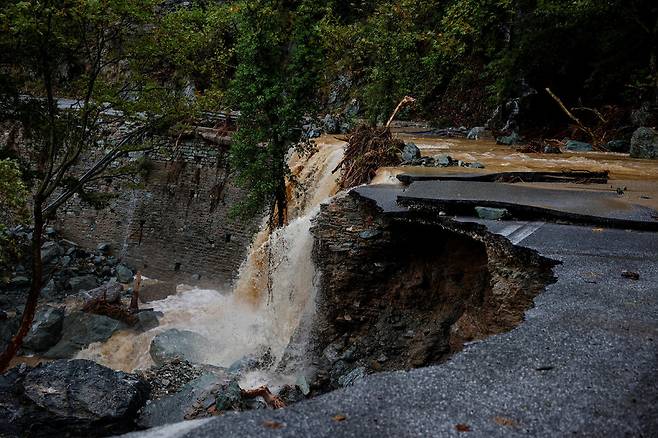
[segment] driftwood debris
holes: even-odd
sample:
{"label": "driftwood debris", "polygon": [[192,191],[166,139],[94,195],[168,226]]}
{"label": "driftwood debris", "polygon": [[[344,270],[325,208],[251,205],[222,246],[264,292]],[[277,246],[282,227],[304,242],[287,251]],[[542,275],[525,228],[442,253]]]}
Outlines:
{"label": "driftwood debris", "polygon": [[389,128],[395,117],[401,108],[407,105],[411,105],[411,104],[415,103],[416,99],[410,96],[405,96],[399,103],[391,115],[385,127]]}
{"label": "driftwood debris", "polygon": [[339,183],[340,187],[344,189],[356,186],[370,182],[380,167],[399,165],[401,161],[400,153],[404,147],[404,142],[393,137],[389,128],[361,125],[352,132],[347,145],[343,159],[333,171],[334,173],[344,166]]}
{"label": "driftwood debris", "polygon": [[274,409],[280,409],[286,407],[285,402],[279,397],[275,395],[271,392],[267,386],[261,386],[255,389],[245,390],[241,390],[241,394],[243,398],[251,399],[257,397],[262,397],[265,401],[268,406]]}

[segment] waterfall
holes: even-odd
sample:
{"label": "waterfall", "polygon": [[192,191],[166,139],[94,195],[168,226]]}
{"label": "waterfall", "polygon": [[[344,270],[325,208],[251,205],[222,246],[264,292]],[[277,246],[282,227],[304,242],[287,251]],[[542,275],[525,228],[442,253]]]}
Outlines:
{"label": "waterfall", "polygon": [[150,341],[160,332],[172,328],[197,332],[210,340],[213,348],[206,352],[206,363],[225,367],[249,354],[257,354],[267,347],[276,361],[281,358],[303,315],[312,314],[315,295],[314,277],[315,271],[311,258],[313,239],[310,233],[311,220],[318,211],[321,203],[337,192],[337,176],[331,172],[342,160],[344,143],[330,140],[318,145],[317,151],[308,157],[291,152],[288,162],[293,176],[288,185],[289,200],[288,223],[282,228],[270,232],[265,221],[254,239],[246,259],[241,266],[235,286],[232,290],[197,289],[182,285],[178,287],[177,293],[162,300],[148,303],[154,310],[163,312],[159,327],[139,334],[129,331],[117,333],[105,343],[92,345],[78,354],[80,358],[91,359],[112,368],[128,371],[147,368],[153,364],[149,354]]}

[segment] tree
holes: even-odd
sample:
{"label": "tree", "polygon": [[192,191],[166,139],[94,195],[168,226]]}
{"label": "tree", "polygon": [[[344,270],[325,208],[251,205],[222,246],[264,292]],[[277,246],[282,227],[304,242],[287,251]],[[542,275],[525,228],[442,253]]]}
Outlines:
{"label": "tree", "polygon": [[237,182],[247,189],[247,198],[240,206],[241,214],[252,215],[261,212],[264,205],[270,209],[272,225],[282,226],[286,219],[286,177],[289,173],[286,161],[287,151],[302,139],[302,119],[314,106],[322,58],[318,22],[324,10],[312,1],[255,0],[239,3],[236,16],[237,38],[235,49],[237,61],[235,76],[229,87],[230,104],[241,111],[237,132],[233,138],[230,153],[231,167],[236,170]]}
{"label": "tree", "polygon": [[[20,125],[26,140],[22,146],[29,150],[14,154],[26,160],[29,171],[25,178],[29,184],[33,229],[31,247],[31,283],[19,330],[0,357],[0,370],[4,370],[19,348],[32,323],[42,285],[43,268],[40,254],[44,224],[75,193],[84,194],[87,184],[108,174],[108,167],[131,148],[149,122],[142,120],[140,126],[122,138],[96,163],[88,169],[81,168],[80,158],[84,152],[97,149],[109,119],[127,119],[138,105],[136,90],[125,65],[131,56],[131,49],[153,14],[153,3],[149,1],[111,0],[44,0],[31,2],[19,1],[5,1],[0,4],[0,21],[3,27],[0,39],[0,117],[2,121]],[[63,102],[57,96],[72,98]]]}

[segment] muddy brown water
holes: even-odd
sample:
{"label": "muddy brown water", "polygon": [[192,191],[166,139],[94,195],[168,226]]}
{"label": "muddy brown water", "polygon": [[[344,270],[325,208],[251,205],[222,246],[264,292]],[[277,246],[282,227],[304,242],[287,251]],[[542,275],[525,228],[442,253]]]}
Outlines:
{"label": "muddy brown water", "polygon": [[599,152],[568,152],[557,154],[521,153],[509,146],[499,145],[493,140],[444,139],[420,136],[398,132],[397,136],[407,142],[413,142],[419,147],[423,156],[431,156],[439,154],[446,154],[457,160],[468,162],[479,162],[485,165],[485,169],[475,169],[455,167],[426,167],[410,166],[381,168],[372,183],[399,183],[395,176],[402,173],[411,173],[419,175],[435,175],[465,173],[478,173],[552,171],[584,170],[597,172],[608,171],[610,178],[607,184],[543,183],[520,183],[537,187],[560,188],[570,190],[617,191],[617,188],[626,189],[619,199],[619,203],[629,203],[646,206],[658,210],[658,161],[631,158],[626,154]]}

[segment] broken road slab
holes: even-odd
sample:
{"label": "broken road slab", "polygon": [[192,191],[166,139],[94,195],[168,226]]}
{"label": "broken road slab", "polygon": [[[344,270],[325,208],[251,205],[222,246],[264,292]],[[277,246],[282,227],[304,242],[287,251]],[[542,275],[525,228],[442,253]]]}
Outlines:
{"label": "broken road slab", "polygon": [[642,230],[658,230],[658,211],[642,206],[634,205],[619,199],[619,195],[613,192],[604,192],[564,190],[518,186],[512,184],[462,181],[419,181],[412,184],[397,196],[398,203],[409,208],[436,207],[450,214],[459,214],[473,209],[478,206],[507,209],[514,217],[521,219],[537,219]]}

